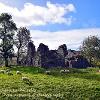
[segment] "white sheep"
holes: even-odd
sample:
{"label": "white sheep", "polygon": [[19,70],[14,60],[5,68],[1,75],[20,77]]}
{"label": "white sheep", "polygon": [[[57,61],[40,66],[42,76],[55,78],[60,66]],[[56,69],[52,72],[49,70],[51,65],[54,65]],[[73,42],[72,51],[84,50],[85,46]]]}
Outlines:
{"label": "white sheep", "polygon": [[5,72],[5,70],[0,70],[0,73],[4,74]]}
{"label": "white sheep", "polygon": [[52,72],[50,71],[45,71],[46,74],[50,74]]}
{"label": "white sheep", "polygon": [[66,72],[70,72],[70,70],[66,70]]}
{"label": "white sheep", "polygon": [[29,78],[27,77],[22,77],[22,80],[25,81],[29,81]]}
{"label": "white sheep", "polygon": [[69,73],[71,71],[67,70],[60,70],[60,73]]}
{"label": "white sheep", "polygon": [[6,72],[10,72],[10,69],[7,69]]}
{"label": "white sheep", "polygon": [[19,71],[16,71],[17,76],[18,75],[22,75],[23,74]]}
{"label": "white sheep", "polygon": [[22,77],[22,81],[29,85],[33,85],[32,81],[27,77]]}
{"label": "white sheep", "polygon": [[10,71],[6,73],[9,75],[13,75],[14,74]]}
{"label": "white sheep", "polygon": [[98,72],[100,73],[100,69]]}

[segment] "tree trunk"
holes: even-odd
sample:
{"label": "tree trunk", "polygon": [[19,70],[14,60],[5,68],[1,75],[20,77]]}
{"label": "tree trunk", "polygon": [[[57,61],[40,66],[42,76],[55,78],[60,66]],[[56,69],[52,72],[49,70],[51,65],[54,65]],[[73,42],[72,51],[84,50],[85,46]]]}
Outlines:
{"label": "tree trunk", "polygon": [[93,67],[92,61],[92,57],[89,58],[90,66]]}
{"label": "tree trunk", "polygon": [[8,67],[8,58],[5,58],[5,66]]}
{"label": "tree trunk", "polygon": [[20,49],[18,47],[17,59],[17,65],[19,65],[19,51]]}

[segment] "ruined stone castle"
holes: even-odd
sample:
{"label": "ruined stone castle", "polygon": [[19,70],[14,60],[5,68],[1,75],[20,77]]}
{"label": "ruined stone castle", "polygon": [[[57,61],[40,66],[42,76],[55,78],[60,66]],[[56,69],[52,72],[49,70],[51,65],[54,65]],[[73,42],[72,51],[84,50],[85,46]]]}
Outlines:
{"label": "ruined stone castle", "polygon": [[36,51],[35,45],[31,42],[28,43],[27,55],[24,61],[24,65],[29,66],[34,66],[47,68],[54,67],[63,67],[78,68],[84,68],[89,67],[89,63],[88,63],[87,59],[81,56],[79,51],[71,50],[67,50],[67,48],[66,44],[64,44],[60,46],[59,46],[57,50],[49,50],[48,46],[43,44],[44,43],[40,43],[39,47],[38,47]]}

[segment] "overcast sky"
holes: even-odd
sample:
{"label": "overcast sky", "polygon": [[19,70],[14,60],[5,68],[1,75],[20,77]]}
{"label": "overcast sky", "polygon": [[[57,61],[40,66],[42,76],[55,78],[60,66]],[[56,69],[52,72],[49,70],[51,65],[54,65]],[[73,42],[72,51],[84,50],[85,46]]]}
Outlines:
{"label": "overcast sky", "polygon": [[85,38],[91,35],[95,35],[100,36],[100,11],[99,13],[100,5],[100,0],[0,0],[0,13],[4,13],[6,12],[12,15],[14,21],[17,25],[19,27],[24,26],[28,28],[31,32],[31,35],[35,45],[38,47],[39,43],[43,43],[49,46],[51,50],[52,49],[57,49],[58,46],[62,44],[66,44],[68,47],[68,49],[78,49],[84,39]]}

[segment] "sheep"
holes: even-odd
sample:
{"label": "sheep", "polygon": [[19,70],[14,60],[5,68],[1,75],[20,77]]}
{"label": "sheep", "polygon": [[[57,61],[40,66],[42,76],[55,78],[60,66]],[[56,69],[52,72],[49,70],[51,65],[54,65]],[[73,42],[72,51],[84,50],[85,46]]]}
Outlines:
{"label": "sheep", "polygon": [[100,69],[98,72],[100,73]]}
{"label": "sheep", "polygon": [[16,71],[17,76],[18,75],[22,75],[23,74],[19,71]]}
{"label": "sheep", "polygon": [[69,73],[71,71],[67,70],[60,70],[60,73]]}
{"label": "sheep", "polygon": [[12,71],[7,72],[8,75],[12,75],[14,74],[10,72]]}
{"label": "sheep", "polygon": [[3,68],[5,66],[0,66]]}
{"label": "sheep", "polygon": [[10,72],[10,69],[7,69],[6,72]]}
{"label": "sheep", "polygon": [[66,70],[66,72],[70,72],[70,70]]}
{"label": "sheep", "polygon": [[4,74],[5,72],[5,70],[0,70],[0,73]]}
{"label": "sheep", "polygon": [[25,81],[29,81],[29,78],[27,77],[22,77],[22,80]]}
{"label": "sheep", "polygon": [[33,85],[32,81],[27,77],[22,77],[22,81],[27,84],[29,85]]}
{"label": "sheep", "polygon": [[50,75],[51,71],[45,71],[45,73]]}

